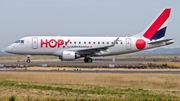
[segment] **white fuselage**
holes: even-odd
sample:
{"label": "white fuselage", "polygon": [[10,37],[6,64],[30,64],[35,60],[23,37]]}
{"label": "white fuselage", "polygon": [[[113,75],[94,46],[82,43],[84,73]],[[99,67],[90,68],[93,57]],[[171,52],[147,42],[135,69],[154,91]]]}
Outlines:
{"label": "white fuselage", "polygon": [[[96,48],[109,46],[113,44],[117,37],[68,37],[56,36],[58,37],[50,36],[33,36],[29,37],[26,37],[19,40],[23,40],[22,44],[21,42],[14,43],[7,48],[6,51],[10,53],[28,55],[49,55],[62,56],[62,52],[65,51],[69,51],[78,52],[82,50],[85,50]],[[109,47],[105,50],[96,51],[91,52],[94,54],[89,54],[90,51],[89,50],[87,54],[86,52],[87,51],[83,51],[82,54],[93,56],[102,56],[115,55],[128,53],[135,52],[142,50],[153,48],[166,45],[166,42],[164,41],[152,44],[147,44],[150,42],[149,40],[144,38],[143,40],[145,41],[145,47],[142,49],[138,49],[137,46],[137,40],[139,40],[139,38],[123,37],[119,37],[118,41],[116,43],[113,47]]]}

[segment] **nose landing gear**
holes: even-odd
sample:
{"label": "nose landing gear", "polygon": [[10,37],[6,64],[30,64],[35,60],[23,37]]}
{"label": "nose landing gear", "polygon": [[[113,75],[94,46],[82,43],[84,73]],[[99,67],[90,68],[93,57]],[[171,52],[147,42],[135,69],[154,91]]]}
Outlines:
{"label": "nose landing gear", "polygon": [[26,62],[29,63],[30,63],[30,59],[29,56]]}
{"label": "nose landing gear", "polygon": [[27,59],[27,61],[25,62],[30,63],[30,55],[26,55]]}

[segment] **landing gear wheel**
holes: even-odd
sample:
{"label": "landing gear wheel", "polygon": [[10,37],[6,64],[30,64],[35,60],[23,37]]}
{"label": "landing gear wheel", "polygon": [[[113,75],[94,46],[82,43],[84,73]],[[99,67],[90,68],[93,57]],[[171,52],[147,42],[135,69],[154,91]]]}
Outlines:
{"label": "landing gear wheel", "polygon": [[85,58],[84,61],[86,63],[92,63],[93,60],[90,58]]}
{"label": "landing gear wheel", "polygon": [[88,59],[86,58],[85,58],[84,61],[86,64]]}
{"label": "landing gear wheel", "polygon": [[30,59],[26,59],[28,60],[25,62],[30,63]]}
{"label": "landing gear wheel", "polygon": [[90,58],[88,58],[87,61],[88,63],[92,63],[92,59]]}

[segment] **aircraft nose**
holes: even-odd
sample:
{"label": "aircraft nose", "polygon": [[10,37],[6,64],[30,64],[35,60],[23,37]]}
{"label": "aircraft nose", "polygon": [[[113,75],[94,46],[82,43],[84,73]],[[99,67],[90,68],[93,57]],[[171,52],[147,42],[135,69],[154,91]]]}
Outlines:
{"label": "aircraft nose", "polygon": [[10,46],[8,46],[5,50],[5,52],[9,53],[10,51]]}

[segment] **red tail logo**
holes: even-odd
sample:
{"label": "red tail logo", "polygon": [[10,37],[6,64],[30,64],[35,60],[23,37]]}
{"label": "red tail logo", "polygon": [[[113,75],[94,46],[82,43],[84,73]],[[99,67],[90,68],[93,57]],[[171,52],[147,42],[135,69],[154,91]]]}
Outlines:
{"label": "red tail logo", "polygon": [[[166,8],[168,9],[165,9],[155,21],[144,34],[143,36],[148,39],[151,39],[159,29],[169,17],[171,9],[170,8]],[[159,35],[160,37],[163,35]],[[156,37],[158,36],[157,34]]]}

